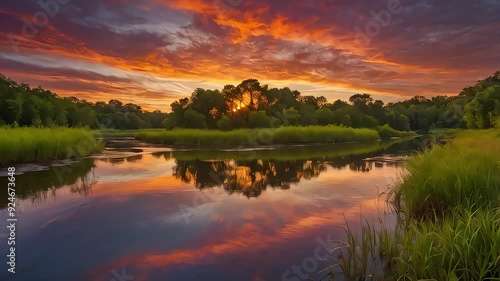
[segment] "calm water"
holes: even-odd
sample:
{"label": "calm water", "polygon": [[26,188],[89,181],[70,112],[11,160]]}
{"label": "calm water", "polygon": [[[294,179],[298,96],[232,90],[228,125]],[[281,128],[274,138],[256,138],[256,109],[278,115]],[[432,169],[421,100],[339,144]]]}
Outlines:
{"label": "calm water", "polygon": [[[333,245],[327,242],[344,238],[342,227],[346,221],[353,225],[359,224],[360,216],[377,215],[384,205],[377,195],[386,190],[402,172],[400,156],[412,154],[418,141],[395,141],[373,143],[272,148],[240,151],[193,151],[143,147],[137,142],[134,149],[124,149],[130,142],[109,142],[111,148],[101,155],[78,162],[49,168],[34,166],[17,166],[18,172],[27,171],[17,177],[17,201],[16,274],[6,273],[7,249],[5,226],[0,230],[1,280],[56,281],[100,280],[104,281],[143,280],[252,280],[318,280],[326,274],[318,272],[333,263],[324,250]],[[0,194],[1,226],[6,224],[7,193]],[[3,176],[0,181],[3,191],[7,181]],[[1,169],[2,177],[7,170]]]}

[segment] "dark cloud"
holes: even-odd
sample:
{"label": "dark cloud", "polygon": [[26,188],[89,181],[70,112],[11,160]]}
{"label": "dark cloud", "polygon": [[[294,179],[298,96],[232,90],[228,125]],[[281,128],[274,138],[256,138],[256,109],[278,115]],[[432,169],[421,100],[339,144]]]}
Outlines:
{"label": "dark cloud", "polygon": [[[426,0],[420,1],[400,0],[400,13],[389,13],[388,3],[395,0],[326,0],[312,1],[290,0],[262,1],[242,0],[239,5],[230,5],[236,1],[186,0],[72,0],[59,7],[59,11],[31,38],[22,35],[23,17],[31,19],[33,14],[42,10],[37,0],[22,1],[4,1],[0,8],[0,52],[15,54],[8,33],[18,35],[15,45],[18,49],[17,55],[27,58],[41,54],[92,62],[123,71],[146,74],[159,78],[180,78],[195,81],[233,81],[253,77],[263,80],[303,81],[312,84],[329,85],[351,90],[370,91],[404,96],[416,94],[456,93],[468,84],[497,70],[500,63],[500,3],[496,0],[458,1]],[[78,65],[64,66],[64,59],[59,67],[46,67],[27,63],[18,65],[3,59],[1,68],[7,73],[36,73],[37,81],[42,81],[44,76],[50,84],[69,91],[109,91],[114,93],[127,90],[126,85],[138,86],[142,82],[131,78],[100,74],[98,69],[78,69]],[[141,92],[133,91],[141,98],[173,98],[154,89],[145,89]],[[83,81],[100,81],[99,85],[85,86]],[[53,77],[69,77],[66,81],[55,81]],[[383,22],[375,24],[377,13]]]}

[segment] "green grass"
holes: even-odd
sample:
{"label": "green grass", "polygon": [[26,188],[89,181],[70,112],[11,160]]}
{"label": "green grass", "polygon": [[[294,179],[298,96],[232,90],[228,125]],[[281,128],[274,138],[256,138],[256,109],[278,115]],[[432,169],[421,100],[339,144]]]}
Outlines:
{"label": "green grass", "polygon": [[449,138],[453,137],[458,133],[464,130],[464,129],[445,128],[437,128],[429,131],[429,134],[437,138]]}
{"label": "green grass", "polygon": [[377,130],[381,138],[385,138],[404,137],[414,137],[418,135],[415,132],[411,131],[402,131],[396,130],[392,128],[387,124],[385,125],[377,128]]}
{"label": "green grass", "polygon": [[456,139],[443,146],[436,146],[419,154],[407,163],[408,173],[404,176],[403,181],[395,190],[396,203],[399,207],[404,208],[406,213],[414,217],[433,216],[437,213],[443,213],[457,206],[482,205],[486,203],[491,203],[493,207],[498,207],[500,202],[500,130],[478,131],[467,130],[456,133]]}
{"label": "green grass", "polygon": [[138,130],[125,130],[109,129],[106,129],[102,130],[92,130],[92,132],[94,132],[97,137],[104,138],[115,138],[134,137],[140,131]]}
{"label": "green grass", "polygon": [[[452,215],[439,220],[426,220],[414,221],[405,227],[399,225],[392,227],[384,223],[371,223],[365,222],[357,232],[350,228],[346,228],[347,240],[344,245],[333,252],[337,262],[337,267],[342,273],[344,280],[366,281],[371,280],[381,281],[412,280],[500,280],[500,209],[455,207]],[[333,273],[331,279],[336,280]]]}
{"label": "green grass", "polygon": [[[346,227],[347,239],[342,247],[336,251],[337,268],[341,271],[345,280],[500,280],[500,130],[478,131],[480,130],[454,131],[456,138],[450,143],[422,152],[407,163],[407,170],[401,183],[395,187],[390,199],[396,208],[398,220],[395,225],[382,221],[371,223],[365,222],[359,231],[355,231],[351,228]],[[332,273],[332,279],[337,275]]]}
{"label": "green grass", "polygon": [[102,149],[103,144],[96,141],[94,133],[86,129],[78,128],[51,128],[18,128],[0,127],[0,164],[40,161],[47,161],[57,159],[78,158],[87,156],[96,151]]}
{"label": "green grass", "polygon": [[141,131],[136,134],[136,138],[140,140],[155,143],[172,145],[195,146],[249,146],[279,144],[301,144],[310,143],[343,142],[379,140],[380,138],[376,130],[367,129],[356,129],[344,127],[330,126],[310,126],[308,127],[282,127],[275,129],[243,129],[228,131],[229,132],[210,130],[188,129],[182,129],[167,131]]}

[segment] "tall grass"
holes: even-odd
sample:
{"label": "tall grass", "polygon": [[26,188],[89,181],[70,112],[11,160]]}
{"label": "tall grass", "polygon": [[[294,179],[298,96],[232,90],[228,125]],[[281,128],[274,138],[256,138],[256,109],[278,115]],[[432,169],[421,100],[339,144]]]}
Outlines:
{"label": "tall grass", "polygon": [[[448,216],[440,220],[424,220],[414,221],[407,226],[399,225],[392,227],[384,223],[377,224],[365,222],[358,233],[346,227],[347,239],[344,246],[339,248],[333,253],[336,258],[338,267],[344,280],[366,281],[371,280],[383,281],[410,280],[500,280],[500,209],[455,207],[453,211],[453,216]],[[332,280],[341,276],[331,273]]]}
{"label": "tall grass", "polygon": [[[391,198],[397,212],[398,221],[396,225],[365,223],[358,234],[347,226],[347,240],[344,247],[336,252],[338,264],[345,280],[500,280],[500,131],[496,130],[455,132],[456,137],[451,143],[425,150],[407,163],[408,170],[400,184],[396,186]],[[336,277],[332,272],[332,280]]]}
{"label": "tall grass", "polygon": [[189,129],[181,129],[169,131],[142,131],[136,134],[136,138],[143,141],[172,145],[201,146],[215,145],[244,146],[275,144],[293,144],[358,141],[379,140],[380,138],[377,131],[369,129],[356,129],[344,127],[330,126],[310,126],[308,127],[282,127],[275,129],[242,129],[225,132],[224,131]]}
{"label": "tall grass", "polygon": [[416,217],[429,216],[433,217],[436,213],[443,213],[457,206],[484,205],[485,203],[492,204],[492,207],[498,207],[500,202],[500,130],[492,130],[488,131],[468,131],[458,132],[454,140],[443,146],[436,146],[417,155],[407,163],[407,172],[402,182],[395,190],[395,202],[399,207],[404,208],[406,213]]}
{"label": "tall grass", "polygon": [[96,141],[94,133],[86,129],[80,128],[18,128],[0,127],[0,164],[27,162],[30,161],[45,161],[57,159],[76,158],[86,156],[103,148],[103,144]]}

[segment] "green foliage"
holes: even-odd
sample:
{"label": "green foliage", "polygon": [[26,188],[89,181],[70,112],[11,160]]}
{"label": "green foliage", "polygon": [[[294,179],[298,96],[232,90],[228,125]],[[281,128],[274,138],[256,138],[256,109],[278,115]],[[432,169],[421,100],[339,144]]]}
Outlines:
{"label": "green foliage", "polygon": [[253,111],[249,113],[248,122],[248,126],[251,128],[269,128],[273,125],[271,117],[267,115],[265,111]]}
{"label": "green foliage", "polygon": [[[500,85],[499,73],[480,82],[475,86],[464,90],[466,94],[453,97],[439,96],[429,99],[422,96],[416,96],[408,100],[385,105],[381,100],[373,100],[370,94],[356,94],[350,97],[349,103],[340,100],[330,103],[323,97],[305,95],[287,88],[270,88],[266,85],[261,85],[259,81],[254,79],[243,80],[239,85],[225,85],[221,91],[213,90],[196,89],[190,99],[184,98],[171,104],[174,125],[169,127],[182,128],[187,126],[183,116],[186,110],[191,109],[205,116],[208,129],[218,129],[217,123],[224,114],[231,119],[233,129],[245,128],[268,127],[268,117],[277,118],[282,122],[270,121],[275,125],[281,123],[286,126],[333,125],[339,125],[357,128],[373,128],[387,124],[392,128],[399,131],[412,131],[426,132],[432,128],[457,128],[465,126],[463,121],[466,105],[473,100],[475,94],[495,85]],[[484,116],[488,116],[488,123],[492,126],[497,116],[490,107],[480,107],[485,110]]]}
{"label": "green foliage", "polygon": [[174,122],[172,117],[168,116],[162,121],[163,128],[164,127],[168,130],[170,130],[174,128],[175,126],[175,122]]}
{"label": "green foliage", "polygon": [[0,124],[4,124],[11,125],[15,123],[20,126],[47,127],[51,128],[56,126],[67,127],[83,127],[88,126],[92,128],[101,128],[99,127],[122,129],[133,129],[155,127],[160,128],[162,120],[167,116],[159,111],[151,112],[143,111],[140,107],[134,104],[124,104],[117,100],[110,100],[108,104],[101,102],[92,103],[72,97],[70,98],[60,98],[55,94],[40,87],[36,88],[30,88],[30,86],[25,84],[20,84],[0,74]]}
{"label": "green foliage", "polygon": [[402,114],[398,115],[396,111],[392,110],[389,110],[385,115],[386,121],[389,126],[398,130],[405,131],[409,131],[410,129],[410,120],[406,115]]}
{"label": "green foliage", "polygon": [[187,128],[192,128],[203,129],[207,127],[206,117],[203,115],[192,109],[189,109],[184,112],[184,116]]}
{"label": "green foliage", "polygon": [[291,107],[290,108],[282,110],[282,114],[280,117],[283,121],[285,125],[296,126],[300,125],[301,123],[301,117],[299,113],[295,108]]}
{"label": "green foliage", "polygon": [[466,123],[468,128],[472,128],[485,129],[493,127],[497,118],[500,117],[500,85],[496,85],[488,88],[483,91],[476,94],[473,100],[466,105],[465,110],[464,120]]}
{"label": "green foliage", "polygon": [[308,126],[311,125],[317,125],[318,123],[315,112],[317,107],[315,105],[311,104],[304,104],[300,106],[299,113],[301,118],[300,120],[302,125]]}
{"label": "green foliage", "polygon": [[351,118],[349,114],[345,114],[342,118],[340,124],[341,125],[348,126],[352,126],[352,123]]}
{"label": "green foliage", "polygon": [[370,94],[355,94],[349,98],[349,103],[340,100],[330,103],[322,96],[303,95],[298,91],[287,88],[270,88],[255,79],[244,80],[238,85],[225,85],[222,90],[196,89],[190,96],[174,101],[171,105],[171,114],[166,114],[159,111],[149,112],[134,104],[124,104],[118,100],[111,100],[107,103],[100,101],[93,103],[75,98],[59,98],[53,93],[40,88],[31,88],[25,84],[20,84],[0,75],[0,123],[10,125],[16,122],[21,126],[48,127],[56,126],[127,129],[156,128],[196,128],[219,129],[218,123],[224,115],[231,119],[231,129],[286,126],[339,125],[360,128],[373,128],[387,124],[396,130],[426,132],[433,128],[486,128],[497,126],[500,114],[500,71],[464,90],[456,97],[439,96],[430,98],[417,96],[401,102],[385,104],[379,100],[374,100]]}
{"label": "green foliage", "polygon": [[227,115],[223,115],[219,121],[217,122],[217,126],[220,130],[227,131],[228,131],[232,129],[232,125],[231,120]]}
{"label": "green foliage", "polygon": [[319,109],[315,112],[316,121],[317,120],[319,124],[320,125],[324,125],[333,124],[334,119],[334,115],[333,111],[326,107]]}
{"label": "green foliage", "polygon": [[399,131],[392,128],[387,124],[386,124],[383,126],[378,128],[377,130],[381,138],[386,139],[384,138],[401,137],[412,137],[416,136],[416,133],[412,131],[407,132],[403,131]]}
{"label": "green foliage", "polygon": [[86,129],[57,128],[53,129],[27,128],[18,128],[2,127],[0,130],[0,163],[15,163],[31,161],[44,161],[58,159],[78,158],[90,155],[92,153],[101,149],[103,145],[96,140],[93,133]]}

